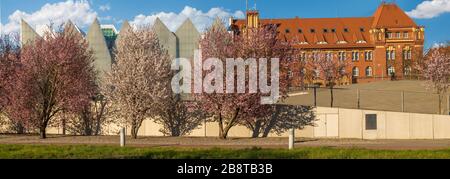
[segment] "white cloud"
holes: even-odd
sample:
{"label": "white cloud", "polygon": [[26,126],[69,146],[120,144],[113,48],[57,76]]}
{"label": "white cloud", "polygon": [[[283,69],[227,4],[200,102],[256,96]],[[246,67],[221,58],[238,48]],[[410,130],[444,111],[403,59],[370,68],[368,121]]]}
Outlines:
{"label": "white cloud", "polygon": [[46,4],[37,11],[31,13],[27,13],[19,10],[17,10],[7,18],[10,21],[3,25],[2,26],[2,33],[6,34],[16,32],[20,29],[20,24],[22,18],[29,23],[37,32],[42,33],[42,30],[47,28],[46,26],[51,23],[58,25],[62,24],[69,20],[73,21],[76,24],[82,28],[87,26],[93,22],[97,15],[97,14],[91,7],[90,3],[86,0],[66,0],[68,1],[50,4]]}
{"label": "white cloud", "polygon": [[98,8],[102,11],[109,11],[111,8],[109,4],[104,4],[106,5],[102,5]]}
{"label": "white cloud", "polygon": [[440,42],[442,43],[434,43],[432,46],[432,48],[436,48],[443,47],[447,44]]}
{"label": "white cloud", "polygon": [[169,12],[161,12],[146,16],[142,14],[135,16],[134,20],[129,22],[134,26],[149,24],[153,24],[156,18],[160,18],[167,26],[171,31],[176,31],[179,26],[189,17],[195,25],[199,29],[197,30],[203,31],[213,22],[216,17],[223,19],[228,18],[232,16],[236,18],[244,18],[244,12],[240,11],[231,12],[222,8],[212,8],[207,12],[203,12],[194,8],[189,6],[185,6],[183,10],[179,13]]}
{"label": "white cloud", "polygon": [[119,24],[123,22],[123,20],[115,18],[116,17],[108,16],[104,16],[102,17],[98,17],[99,21],[102,23],[106,23],[106,22],[115,24]]}
{"label": "white cloud", "polygon": [[450,12],[450,0],[429,0],[421,3],[414,9],[406,13],[410,16],[414,18],[423,19],[428,19],[436,17],[442,14]]}

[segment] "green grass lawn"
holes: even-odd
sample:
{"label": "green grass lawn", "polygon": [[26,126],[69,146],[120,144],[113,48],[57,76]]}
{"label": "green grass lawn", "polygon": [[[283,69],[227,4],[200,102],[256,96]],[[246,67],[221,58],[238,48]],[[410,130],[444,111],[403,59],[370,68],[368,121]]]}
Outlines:
{"label": "green grass lawn", "polygon": [[208,149],[176,148],[157,148],[127,147],[123,148],[111,146],[66,145],[62,146],[36,145],[6,145],[0,144],[0,158],[3,159],[437,159],[450,159],[450,149],[444,150],[387,150],[349,149],[321,147],[322,148],[299,148],[291,151],[283,149],[262,149],[258,148],[244,149],[218,149],[220,148]]}

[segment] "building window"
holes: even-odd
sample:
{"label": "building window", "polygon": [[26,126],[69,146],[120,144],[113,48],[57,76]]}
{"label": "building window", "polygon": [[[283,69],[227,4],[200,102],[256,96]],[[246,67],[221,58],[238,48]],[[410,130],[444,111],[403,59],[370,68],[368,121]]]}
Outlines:
{"label": "building window", "polygon": [[360,28],[360,31],[363,32],[365,31],[364,28]]}
{"label": "building window", "polygon": [[399,32],[396,33],[396,38],[400,39],[401,37],[401,33]]}
{"label": "building window", "polygon": [[403,35],[405,39],[408,39],[409,37],[409,33],[408,32],[404,32],[404,35]]}
{"label": "building window", "polygon": [[358,77],[359,75],[359,68],[358,67],[354,67],[352,70],[352,76],[354,77]]}
{"label": "building window", "polygon": [[332,53],[331,52],[327,52],[326,55],[326,60],[329,60],[327,61],[332,60]]}
{"label": "building window", "polygon": [[388,75],[391,76],[395,75],[395,68],[393,66],[389,66],[388,69]]}
{"label": "building window", "polygon": [[300,75],[303,76],[306,74],[306,69],[304,68],[303,67],[300,71]]}
{"label": "building window", "polygon": [[386,59],[389,60],[395,60],[395,50],[387,50],[386,53]]}
{"label": "building window", "polygon": [[367,77],[371,77],[373,73],[372,67],[368,66],[365,71]]}
{"label": "building window", "polygon": [[409,66],[406,66],[404,70],[404,75],[410,75],[412,70],[413,69]]}
{"label": "building window", "polygon": [[365,116],[366,130],[377,130],[377,115],[375,114],[366,114]]}
{"label": "building window", "polygon": [[288,73],[289,78],[292,78],[293,77],[293,73],[292,70],[289,70]]}
{"label": "building window", "polygon": [[365,54],[365,60],[368,61],[372,61],[373,59],[373,52],[371,51],[366,51]]}
{"label": "building window", "polygon": [[313,57],[313,61],[317,61],[319,56],[319,54],[315,52],[314,51],[312,55]]}
{"label": "building window", "polygon": [[302,29],[298,29],[298,33],[302,33]]}
{"label": "building window", "polygon": [[334,33],[336,32],[336,29],[332,28],[334,29],[331,29],[331,32]]}
{"label": "building window", "polygon": [[393,37],[393,36],[391,32],[388,32],[387,34],[387,38],[390,39],[394,38]]}
{"label": "building window", "polygon": [[325,33],[328,33],[328,29],[323,29],[324,34]]}
{"label": "building window", "polygon": [[344,52],[339,52],[338,55],[339,56],[339,60],[344,61],[345,61],[346,57],[346,53]]}
{"label": "building window", "polygon": [[312,33],[315,33],[315,29],[310,29],[311,34]]}
{"label": "building window", "polygon": [[412,54],[411,50],[404,50],[403,53],[403,59],[406,60],[411,60],[412,58]]}
{"label": "building window", "polygon": [[359,52],[352,52],[352,61],[359,61]]}
{"label": "building window", "polygon": [[302,52],[300,55],[300,59],[301,61],[305,61],[306,60],[306,56],[305,52]]}
{"label": "building window", "polygon": [[290,33],[290,30],[288,29],[285,30],[286,33]]}
{"label": "building window", "polygon": [[344,28],[344,32],[349,32],[348,28]]}
{"label": "building window", "polygon": [[320,70],[319,69],[315,69],[314,72],[315,72],[314,74],[315,76],[313,77],[318,78],[320,77]]}

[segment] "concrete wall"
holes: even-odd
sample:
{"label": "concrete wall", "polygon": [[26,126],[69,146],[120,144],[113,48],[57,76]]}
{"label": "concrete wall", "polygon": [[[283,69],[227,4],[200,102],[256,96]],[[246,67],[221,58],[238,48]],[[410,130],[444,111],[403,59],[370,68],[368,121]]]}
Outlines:
{"label": "concrete wall", "polygon": [[33,41],[37,38],[41,38],[40,37],[30,25],[22,19],[21,22],[21,27],[20,38],[21,44],[22,46]]}
{"label": "concrete wall", "polygon": [[[338,129],[339,131],[339,138],[377,139],[450,139],[450,116],[426,114],[408,113],[394,112],[351,109],[338,109],[339,123]],[[327,116],[325,117],[319,117],[319,121],[316,123],[329,125],[328,121],[322,121],[330,117],[327,117],[336,115],[336,109],[319,107],[317,116]],[[377,114],[377,130],[366,130],[365,114]],[[326,137],[333,137],[328,134]],[[317,137],[316,133],[313,137]]]}
{"label": "concrete wall", "polygon": [[155,32],[158,37],[159,41],[161,44],[168,52],[171,57],[171,59],[176,58],[176,53],[177,41],[176,37],[167,27],[159,18],[157,18],[154,23],[153,28]]}
{"label": "concrete wall", "polygon": [[107,45],[102,31],[100,27],[100,25],[97,19],[95,19],[95,20],[89,28],[89,30],[86,38],[88,42],[90,47],[93,51],[95,56],[94,65],[98,71],[100,76],[101,76],[106,72],[107,72],[111,71],[111,67],[112,63],[111,55]]}
{"label": "concrete wall", "polygon": [[199,32],[193,24],[190,19],[187,19],[179,28],[175,33],[175,34],[177,38],[177,57],[191,59],[195,58],[194,57],[194,51],[199,48],[198,42],[199,44],[200,34]]}
{"label": "concrete wall", "polygon": [[[296,137],[315,138],[335,138],[348,139],[348,138],[373,140],[378,139],[450,139],[450,116],[426,114],[407,113],[352,109],[330,108],[319,107],[316,110],[317,119],[314,126],[306,126],[304,129],[295,131]],[[209,122],[200,126],[192,132],[189,136],[194,137],[214,137],[218,136],[218,124],[215,122]],[[144,136],[164,136],[159,130],[161,126],[155,123],[150,120],[146,120],[139,131],[139,135]],[[229,137],[251,137],[252,131],[243,126],[234,126],[229,133]],[[377,114],[377,130],[366,130],[365,114]],[[286,132],[280,135],[273,133],[269,134],[269,137],[288,137],[288,133]],[[116,135],[119,128],[117,126],[111,128],[117,130],[111,130],[111,135]],[[61,133],[61,130],[51,129],[50,133]]]}

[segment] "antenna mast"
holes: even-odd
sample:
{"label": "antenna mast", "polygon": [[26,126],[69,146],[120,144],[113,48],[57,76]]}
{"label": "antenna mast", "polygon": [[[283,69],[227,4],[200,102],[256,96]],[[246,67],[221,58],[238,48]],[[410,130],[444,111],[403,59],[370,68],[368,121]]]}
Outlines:
{"label": "antenna mast", "polygon": [[246,11],[248,11],[248,0],[246,0]]}

